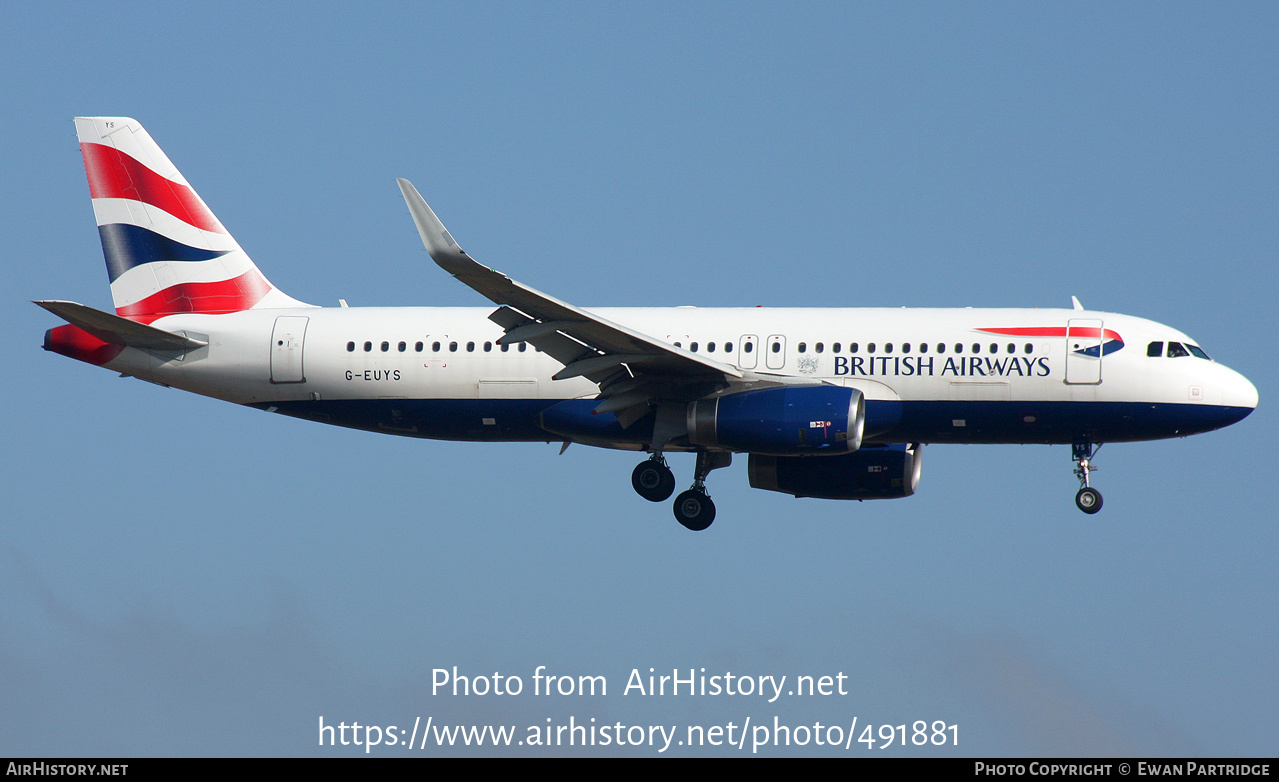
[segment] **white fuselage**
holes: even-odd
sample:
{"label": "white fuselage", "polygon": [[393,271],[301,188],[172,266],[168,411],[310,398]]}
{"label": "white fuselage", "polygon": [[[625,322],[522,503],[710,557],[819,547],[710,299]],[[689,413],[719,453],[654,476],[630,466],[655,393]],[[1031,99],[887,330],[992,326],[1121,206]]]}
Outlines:
{"label": "white fuselage", "polygon": [[[1257,391],[1244,376],[1205,358],[1149,356],[1151,342],[1193,344],[1184,334],[1152,321],[1113,313],[1060,309],[710,309],[680,308],[597,309],[593,313],[706,357],[758,374],[801,376],[860,389],[868,405],[868,437],[886,442],[1067,442],[1084,435],[1095,441],[1153,439],[1218,428],[1241,418],[1256,405]],[[163,318],[153,325],[208,341],[208,347],[169,356],[129,348],[108,364],[109,368],[204,395],[344,425],[426,437],[491,440],[566,439],[539,429],[534,413],[556,401],[594,398],[600,390],[586,378],[551,379],[564,365],[526,344],[500,346],[503,330],[489,320],[490,308],[304,308],[288,310],[260,309],[222,315],[183,314]],[[430,408],[409,412],[412,402],[449,401],[453,414],[474,419],[435,427],[422,420]],[[534,415],[520,423],[498,419]],[[635,448],[636,443],[593,443]],[[366,401],[367,421],[357,409]],[[340,415],[327,408],[339,402]]]}

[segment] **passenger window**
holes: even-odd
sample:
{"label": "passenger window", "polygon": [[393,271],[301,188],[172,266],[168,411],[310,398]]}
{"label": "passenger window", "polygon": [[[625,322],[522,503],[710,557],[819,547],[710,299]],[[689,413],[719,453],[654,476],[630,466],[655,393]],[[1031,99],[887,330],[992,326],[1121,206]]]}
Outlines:
{"label": "passenger window", "polygon": [[472,341],[468,341],[466,348],[467,352],[474,352],[475,348],[475,343]]}
{"label": "passenger window", "polygon": [[876,343],[868,343],[867,349],[868,353],[872,354],[876,352]]}
{"label": "passenger window", "polygon": [[798,352],[802,354],[806,353],[807,347],[806,343],[800,342],[798,345]]}
{"label": "passenger window", "polygon": [[424,346],[424,342],[419,341],[415,343],[415,352],[423,352]]}
{"label": "passenger window", "polygon": [[749,353],[753,352],[753,342],[746,342],[743,348],[744,352]]}
{"label": "passenger window", "polygon": [[820,342],[815,344],[815,352],[820,354],[824,352],[824,344]]}
{"label": "passenger window", "polygon": [[389,342],[383,341],[381,344],[381,352],[389,352]]}
{"label": "passenger window", "polygon": [[963,347],[962,343],[956,343],[954,346],[954,352],[958,354],[962,353]]}
{"label": "passenger window", "polygon": [[832,346],[832,352],[838,355],[841,351],[841,343],[835,342]]}
{"label": "passenger window", "polygon": [[441,344],[438,340],[432,343],[432,352],[438,353],[441,349]]}
{"label": "passenger window", "polygon": [[372,345],[371,341],[366,341],[364,344],[364,352],[372,352]]}
{"label": "passenger window", "polygon": [[1008,354],[1014,354],[1016,351],[1016,347],[1014,343],[1007,343],[1006,349]]}
{"label": "passenger window", "polygon": [[509,344],[502,344],[500,347],[501,352],[508,352],[509,350]]}
{"label": "passenger window", "polygon": [[728,353],[732,352],[732,342],[724,342],[724,353]]}
{"label": "passenger window", "polygon": [[716,343],[712,342],[708,342],[706,348],[707,346],[707,351],[711,353],[715,352],[716,348]]}
{"label": "passenger window", "polygon": [[778,342],[772,342],[771,349],[773,353],[779,353],[781,349],[781,344]]}
{"label": "passenger window", "polygon": [[989,347],[990,347],[990,353],[997,355],[998,351],[998,345],[995,343],[991,343]]}
{"label": "passenger window", "polygon": [[980,353],[980,343],[972,343],[972,351],[975,355]]}
{"label": "passenger window", "polygon": [[1169,342],[1167,354],[1168,358],[1184,357],[1188,357],[1190,354],[1179,342]]}
{"label": "passenger window", "polygon": [[855,342],[849,344],[849,350],[850,354],[856,354],[859,349],[859,344]]}
{"label": "passenger window", "polygon": [[937,343],[937,354],[944,354],[946,347],[944,343]]}
{"label": "passenger window", "polygon": [[694,342],[696,341],[690,343],[690,348],[691,352],[697,352],[698,350],[698,342]]}
{"label": "passenger window", "polygon": [[397,346],[399,352],[405,352],[407,349],[407,345],[405,341],[400,341]]}
{"label": "passenger window", "polygon": [[920,343],[919,349],[921,353],[927,354],[928,350],[928,343]]}
{"label": "passenger window", "polygon": [[1031,343],[1025,343],[1024,348],[1024,352],[1028,355],[1033,353],[1034,348]]}
{"label": "passenger window", "polygon": [[483,346],[484,352],[491,352],[492,348],[492,342],[486,341]]}
{"label": "passenger window", "polygon": [[355,352],[356,347],[355,342],[349,341],[347,344],[347,352]]}
{"label": "passenger window", "polygon": [[1161,357],[1163,353],[1163,341],[1150,342],[1147,351],[1147,357]]}
{"label": "passenger window", "polygon": [[884,348],[886,353],[892,353],[893,351],[893,343],[887,343]]}
{"label": "passenger window", "polygon": [[902,353],[910,353],[911,347],[911,343],[904,343],[902,346]]}
{"label": "passenger window", "polygon": [[527,343],[520,342],[519,347],[519,352],[526,352],[526,347]]}
{"label": "passenger window", "polygon": [[449,344],[449,352],[457,352],[458,348],[458,343],[455,341],[451,341]]}

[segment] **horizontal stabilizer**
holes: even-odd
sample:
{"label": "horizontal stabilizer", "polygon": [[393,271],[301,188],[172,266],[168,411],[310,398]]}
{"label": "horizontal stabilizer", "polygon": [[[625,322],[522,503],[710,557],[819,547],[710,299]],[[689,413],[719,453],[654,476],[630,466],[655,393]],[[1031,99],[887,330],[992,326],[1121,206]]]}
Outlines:
{"label": "horizontal stabilizer", "polygon": [[77,303],[65,301],[35,301],[34,303],[103,341],[108,343],[149,350],[174,351],[204,347],[208,343],[140,323]]}

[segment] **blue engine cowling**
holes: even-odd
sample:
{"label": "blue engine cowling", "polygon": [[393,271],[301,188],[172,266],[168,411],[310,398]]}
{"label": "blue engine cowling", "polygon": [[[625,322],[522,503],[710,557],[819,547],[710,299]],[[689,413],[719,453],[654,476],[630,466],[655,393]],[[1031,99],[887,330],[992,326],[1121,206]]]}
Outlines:
{"label": "blue engine cowling", "polygon": [[688,442],[698,446],[781,456],[845,454],[856,451],[861,445],[865,419],[865,405],[861,391],[852,388],[824,385],[820,386],[787,386],[735,393],[691,402],[687,409]]}
{"label": "blue engine cowling", "polygon": [[896,444],[884,446],[866,446],[853,453],[821,459],[751,454],[748,463],[749,480],[751,487],[792,494],[797,497],[809,497],[829,499],[892,499],[913,495],[918,485],[921,473],[922,447],[917,444],[906,445]]}

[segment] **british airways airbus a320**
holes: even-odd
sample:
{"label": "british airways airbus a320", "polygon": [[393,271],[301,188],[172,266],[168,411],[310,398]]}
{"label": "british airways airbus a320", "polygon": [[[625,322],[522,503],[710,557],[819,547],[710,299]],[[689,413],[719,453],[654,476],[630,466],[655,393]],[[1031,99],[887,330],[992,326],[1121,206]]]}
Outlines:
{"label": "british airways airbus a320", "polygon": [[1189,337],[1160,323],[1118,314],[1075,309],[770,309],[628,308],[587,311],[527,287],[467,256],[408,180],[398,183],[426,249],[439,266],[496,304],[495,308],[320,308],[294,300],[268,281],[137,121],[128,118],[92,117],[75,120],[110,280],[115,315],[65,300],[35,302],[69,323],[46,332],[45,349],[151,382],[295,417],[389,434],[451,440],[573,442],[649,453],[631,475],[635,491],[648,501],[665,501],[677,486],[664,454],[695,452],[693,483],[673,502],[676,519],[691,530],[706,529],[716,514],[704,484],[710,471],[730,464],[733,453],[748,454],[750,486],[805,497],[864,500],[906,497],[916,492],[924,443],[1070,444],[1080,487],[1075,502],[1086,514],[1099,511],[1103,498],[1090,484],[1094,451],[1101,443],[1187,436],[1228,426],[1250,415],[1259,398],[1248,379],[1214,361]]}

